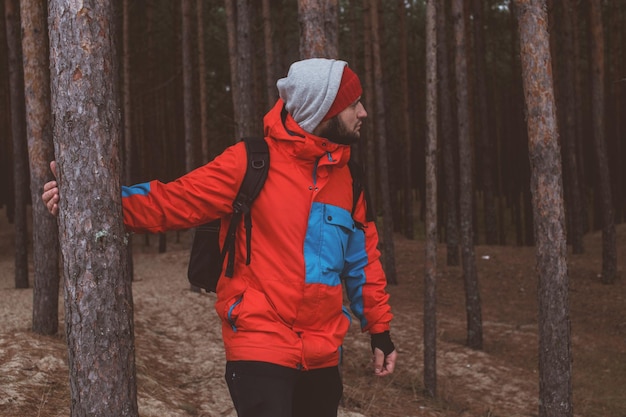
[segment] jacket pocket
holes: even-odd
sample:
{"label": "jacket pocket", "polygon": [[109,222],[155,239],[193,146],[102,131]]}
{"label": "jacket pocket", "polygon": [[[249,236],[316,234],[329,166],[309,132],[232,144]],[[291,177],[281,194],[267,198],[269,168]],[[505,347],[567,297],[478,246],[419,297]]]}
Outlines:
{"label": "jacket pocket", "polygon": [[339,273],[343,270],[348,243],[350,234],[355,230],[355,224],[350,214],[347,210],[331,205],[326,205],[324,209],[321,242],[320,260],[322,273],[333,272]]}

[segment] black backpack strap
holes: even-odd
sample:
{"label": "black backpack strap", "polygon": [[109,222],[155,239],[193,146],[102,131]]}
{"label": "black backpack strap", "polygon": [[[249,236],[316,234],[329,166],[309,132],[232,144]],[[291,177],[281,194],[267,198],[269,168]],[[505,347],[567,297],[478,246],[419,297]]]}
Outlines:
{"label": "black backpack strap", "polygon": [[233,213],[222,251],[222,261],[228,253],[228,261],[225,276],[232,277],[234,272],[235,244],[236,233],[238,225],[242,217],[244,218],[244,224],[246,231],[247,252],[246,265],[250,264],[251,246],[251,231],[252,225],[250,213],[251,205],[261,190],[265,182],[269,168],[269,150],[265,139],[261,137],[247,137],[243,139],[246,146],[247,156],[247,163],[246,172],[238,193],[233,203]]}
{"label": "black backpack strap", "polygon": [[[353,217],[359,199],[362,193],[363,194],[366,202],[366,221],[368,222],[376,220],[374,209],[375,208],[371,207],[369,193],[364,180],[364,172],[360,165],[356,161],[351,158],[348,163],[352,179],[353,193],[353,200],[352,211],[351,213]],[[357,226],[362,229],[365,226],[356,221]]]}

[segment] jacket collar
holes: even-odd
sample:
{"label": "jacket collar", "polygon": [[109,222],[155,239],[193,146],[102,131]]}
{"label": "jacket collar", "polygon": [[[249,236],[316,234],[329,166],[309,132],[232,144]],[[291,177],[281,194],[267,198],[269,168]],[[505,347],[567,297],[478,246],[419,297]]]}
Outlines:
{"label": "jacket collar", "polygon": [[303,130],[286,110],[283,100],[279,98],[274,107],[265,115],[264,122],[264,128],[265,136],[270,138],[278,143],[289,153],[297,158],[309,161],[315,161],[319,160],[319,165],[335,165],[340,167],[346,165],[350,157],[350,146],[335,143],[327,139],[314,135]]}

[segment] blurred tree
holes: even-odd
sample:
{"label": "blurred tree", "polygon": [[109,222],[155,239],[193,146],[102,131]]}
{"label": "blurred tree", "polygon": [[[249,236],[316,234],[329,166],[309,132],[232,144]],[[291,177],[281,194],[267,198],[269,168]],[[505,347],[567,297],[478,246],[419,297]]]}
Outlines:
{"label": "blurred tree", "polygon": [[598,173],[598,192],[602,214],[603,227],[602,232],[602,282],[606,284],[612,284],[616,278],[617,268],[616,235],[611,185],[612,185],[607,152],[605,118],[605,63],[604,30],[602,15],[602,0],[588,0],[590,21],[591,47],[591,70],[592,112],[594,147],[596,154]]}
{"label": "blurred tree", "polygon": [[442,1],[434,0],[428,0],[426,12],[426,72],[427,76],[426,89],[426,159],[425,163],[426,183],[426,209],[425,220],[426,237],[424,291],[424,385],[427,394],[432,397],[436,397],[436,340],[437,336],[436,315],[437,247],[437,153],[438,134],[437,123],[437,30],[436,26],[437,18],[436,3]]}
{"label": "blurred tree", "polygon": [[19,4],[18,0],[5,0],[4,4],[8,51],[10,95],[11,129],[13,149],[14,196],[15,262],[15,288],[29,288],[28,260],[28,232],[26,211],[28,200],[28,155],[25,125],[24,90]]}
{"label": "blurred tree", "polygon": [[474,349],[483,349],[482,311],[475,258],[474,245],[473,212],[473,196],[474,186],[473,182],[471,138],[467,72],[468,74],[465,20],[462,0],[452,0],[452,14],[454,23],[455,43],[455,64],[458,132],[459,142],[460,210],[461,249],[466,301],[467,325],[467,345]]}
{"label": "blurred tree", "polygon": [[445,226],[447,257],[447,265],[456,266],[460,265],[459,252],[458,188],[457,166],[455,157],[458,153],[457,142],[454,133],[454,125],[451,100],[453,85],[450,74],[448,32],[446,0],[439,0],[436,16],[437,20],[437,40],[438,48],[437,52],[438,88],[438,101],[440,118],[443,167],[443,175],[445,187]]}
{"label": "blurred tree", "polygon": [[[395,247],[393,238],[394,230],[391,203],[389,174],[385,117],[385,94],[382,82],[374,82],[374,90],[376,103],[375,120],[375,140],[377,144],[378,178],[381,200],[383,229],[382,239],[383,266],[389,283],[398,284],[395,263]],[[371,0],[369,5],[372,40],[371,46],[372,50],[373,73],[376,80],[383,80],[379,23],[378,0]]]}
{"label": "blurred tree", "polygon": [[30,186],[32,203],[33,244],[33,265],[34,269],[32,330],[36,333],[47,335],[56,334],[58,330],[59,278],[59,247],[57,222],[41,201],[41,195],[43,191],[43,184],[51,179],[49,164],[54,158],[54,149],[52,135],[52,117],[50,105],[50,89],[48,47],[45,4],[36,0],[22,0],[20,4],[22,20],[22,41],[27,132],[30,173]]}

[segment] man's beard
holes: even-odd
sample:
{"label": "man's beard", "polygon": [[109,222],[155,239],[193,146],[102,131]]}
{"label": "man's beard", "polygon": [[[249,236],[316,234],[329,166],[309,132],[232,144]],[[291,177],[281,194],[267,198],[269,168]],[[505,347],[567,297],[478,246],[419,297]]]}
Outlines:
{"label": "man's beard", "polygon": [[346,145],[350,145],[358,141],[360,136],[358,131],[349,131],[345,125],[339,120],[338,116],[334,116],[336,117],[331,118],[325,128],[320,132],[319,136],[324,137],[335,143]]}

